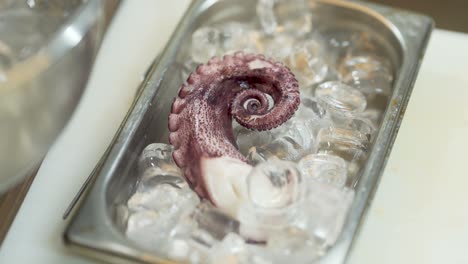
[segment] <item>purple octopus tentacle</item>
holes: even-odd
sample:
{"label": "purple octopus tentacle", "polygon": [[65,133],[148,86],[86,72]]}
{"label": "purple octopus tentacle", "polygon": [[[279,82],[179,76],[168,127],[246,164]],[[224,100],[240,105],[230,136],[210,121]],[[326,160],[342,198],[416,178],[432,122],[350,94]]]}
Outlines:
{"label": "purple octopus tentacle", "polygon": [[213,58],[205,64],[199,66],[188,78],[186,83],[182,85],[173,103],[169,117],[170,142],[174,147],[173,158],[177,165],[182,169],[187,180],[201,197],[210,199],[210,195],[206,188],[200,163],[203,158],[211,158],[224,156],[246,162],[248,162],[237,149],[232,129],[232,118],[249,129],[262,130],[267,130],[277,127],[290,118],[298,108],[300,102],[299,95],[298,83],[294,76],[288,68],[277,62],[267,59],[263,55],[247,54],[238,52],[232,55],[226,55],[221,59]]}

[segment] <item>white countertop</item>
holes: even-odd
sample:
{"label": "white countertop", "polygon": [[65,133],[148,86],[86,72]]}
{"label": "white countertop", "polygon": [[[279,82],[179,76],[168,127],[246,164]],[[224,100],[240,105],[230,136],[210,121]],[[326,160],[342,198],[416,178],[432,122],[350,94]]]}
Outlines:
{"label": "white countertop", "polygon": [[[366,220],[357,241],[349,264],[381,264],[410,263],[415,264],[468,263],[466,248],[468,244],[468,164],[466,151],[468,147],[468,35],[436,30],[433,35],[389,161]],[[61,217],[66,208],[109,144],[129,107],[136,89],[147,67],[166,42],[189,1],[140,0],[136,1],[125,1],[114,20],[103,43],[87,88],[79,107],[70,122],[46,157],[0,250],[0,263],[95,263],[91,260],[71,253],[63,246],[61,237],[67,223]]]}

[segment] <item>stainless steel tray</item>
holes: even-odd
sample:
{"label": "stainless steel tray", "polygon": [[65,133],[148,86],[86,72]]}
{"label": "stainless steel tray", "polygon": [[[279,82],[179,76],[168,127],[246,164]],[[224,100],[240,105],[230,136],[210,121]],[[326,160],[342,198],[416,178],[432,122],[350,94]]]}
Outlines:
{"label": "stainless steel tray", "polygon": [[[132,193],[136,183],[136,161],[143,148],[151,142],[168,142],[167,118],[171,103],[182,81],[179,72],[181,64],[188,55],[187,50],[191,33],[199,26],[229,20],[237,20],[254,15],[256,1],[246,0],[231,1],[225,0],[197,0],[192,3],[161,56],[160,60],[151,69],[134,103],[107,152],[93,173],[95,181],[73,218],[64,235],[65,243],[84,254],[115,263],[141,262],[150,263],[171,262],[163,257],[141,249],[124,236],[122,224],[115,221],[116,205],[126,202]],[[433,24],[432,19],[420,15],[373,4],[332,0],[310,1],[310,7],[314,13],[314,24],[319,31],[343,29],[367,31],[375,37],[380,46],[379,55],[386,57],[397,70],[392,95],[388,103],[370,154],[355,187],[356,195],[341,236],[320,263],[343,263],[352,248],[353,242],[357,235],[358,228],[363,222],[366,209],[370,203],[388,157],[406,107]]]}

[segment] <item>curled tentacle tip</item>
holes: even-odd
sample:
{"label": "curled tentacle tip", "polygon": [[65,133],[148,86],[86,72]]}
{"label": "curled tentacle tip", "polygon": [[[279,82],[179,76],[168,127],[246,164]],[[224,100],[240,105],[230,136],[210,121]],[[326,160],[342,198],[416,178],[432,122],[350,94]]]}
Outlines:
{"label": "curled tentacle tip", "polygon": [[[299,95],[298,82],[290,70],[282,64],[273,60],[267,59],[263,55],[240,52],[236,52],[230,55],[224,55],[221,59],[214,57],[209,60],[207,64],[201,65],[188,77],[187,83],[181,86],[177,99],[173,102],[169,119],[170,141],[176,149],[173,153],[174,160],[179,167],[183,168],[184,175],[196,192],[202,197],[209,198],[214,190],[210,189],[207,183],[219,181],[211,178],[219,176],[218,171],[214,174],[211,167],[202,167],[203,160],[221,158],[220,168],[224,169],[224,165],[234,168],[250,168],[245,159],[236,148],[231,126],[233,117],[240,124],[246,128],[260,131],[272,129],[282,124],[292,116],[299,106]],[[216,205],[222,208],[231,205],[218,200]]]}

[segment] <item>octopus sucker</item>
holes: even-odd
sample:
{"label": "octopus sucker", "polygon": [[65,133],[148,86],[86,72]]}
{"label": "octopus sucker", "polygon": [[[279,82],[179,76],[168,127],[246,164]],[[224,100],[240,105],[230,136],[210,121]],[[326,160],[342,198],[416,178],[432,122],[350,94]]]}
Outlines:
{"label": "octopus sucker", "polygon": [[176,150],[179,149],[180,145],[179,135],[178,135],[176,131],[175,133],[171,133],[169,137],[169,140],[172,145],[173,145]]}
{"label": "octopus sucker", "polygon": [[178,94],[178,98],[182,98],[181,99],[185,98],[185,96],[187,96],[192,90],[191,91],[192,86],[191,88],[188,84],[183,84],[180,89]]}
{"label": "octopus sucker", "polygon": [[178,130],[179,128],[180,123],[178,114],[175,114],[173,113],[169,115],[168,122],[169,130],[170,132],[174,132]]}
{"label": "octopus sucker", "polygon": [[238,151],[232,129],[232,123],[233,119],[246,128],[260,131],[272,129],[280,125],[289,119],[299,107],[300,101],[298,82],[293,74],[287,67],[260,54],[246,54],[241,51],[230,55],[226,55],[221,59],[214,57],[205,64],[199,65],[180,88],[178,95],[173,103],[169,117],[170,142],[176,149],[173,153],[173,159],[183,172],[185,177],[196,193],[201,197],[209,200],[216,206],[235,217],[239,206],[247,199],[246,186],[246,179],[252,167],[244,156]]}
{"label": "octopus sucker", "polygon": [[171,108],[171,113],[178,114],[179,114],[184,107],[186,102],[186,100],[182,98],[179,97],[174,100],[174,101]]}
{"label": "octopus sucker", "polygon": [[[172,155],[175,162],[177,166],[181,167],[185,167],[185,163],[183,162],[184,160],[182,154],[182,152],[177,149],[173,152],[173,154]],[[173,144],[172,141],[171,139],[171,144]]]}

